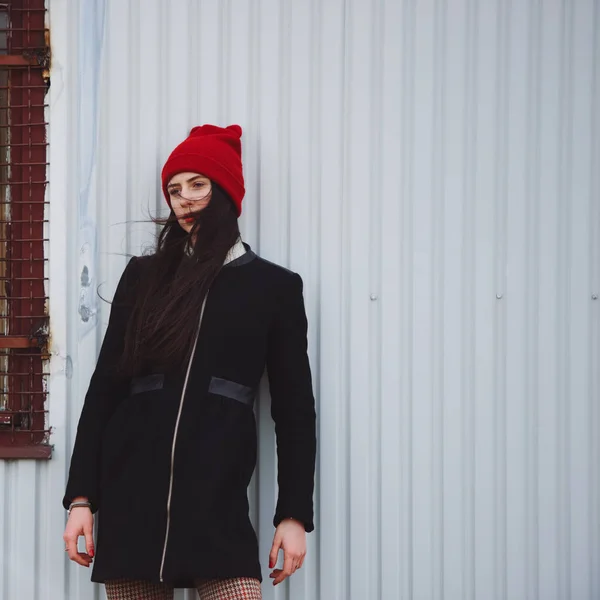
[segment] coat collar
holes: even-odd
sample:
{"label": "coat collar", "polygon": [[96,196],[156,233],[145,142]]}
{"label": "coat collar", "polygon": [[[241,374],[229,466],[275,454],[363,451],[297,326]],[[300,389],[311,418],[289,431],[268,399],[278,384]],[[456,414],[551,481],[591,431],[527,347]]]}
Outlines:
{"label": "coat collar", "polygon": [[230,261],[226,261],[224,265],[226,268],[243,266],[254,260],[257,256],[252,250],[250,246],[238,239],[238,243],[243,244],[244,252],[237,257]]}
{"label": "coat collar", "polygon": [[240,237],[233,246],[232,246],[227,255],[224,262],[224,266],[240,258],[246,253],[246,249]]}
{"label": "coat collar", "polygon": [[[238,267],[247,264],[256,258],[257,255],[253,252],[250,246],[242,241],[239,237],[237,241],[228,252],[228,253],[224,262],[223,267]],[[185,252],[190,257],[192,252],[188,245],[187,247],[186,245]]]}

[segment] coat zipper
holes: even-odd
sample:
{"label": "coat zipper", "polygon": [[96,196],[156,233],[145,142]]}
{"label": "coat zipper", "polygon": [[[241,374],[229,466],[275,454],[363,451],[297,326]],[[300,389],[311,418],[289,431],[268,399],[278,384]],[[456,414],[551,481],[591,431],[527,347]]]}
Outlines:
{"label": "coat zipper", "polygon": [[180,400],[177,418],[174,432],[172,445],[169,490],[167,502],[167,521],[164,545],[160,570],[160,581],[163,582],[163,572],[166,554],[170,525],[170,512],[173,484],[174,461],[177,435],[178,431],[181,414],[191,368],[204,315],[205,308],[208,296],[208,290],[202,304],[198,325],[191,354],[189,360]]}

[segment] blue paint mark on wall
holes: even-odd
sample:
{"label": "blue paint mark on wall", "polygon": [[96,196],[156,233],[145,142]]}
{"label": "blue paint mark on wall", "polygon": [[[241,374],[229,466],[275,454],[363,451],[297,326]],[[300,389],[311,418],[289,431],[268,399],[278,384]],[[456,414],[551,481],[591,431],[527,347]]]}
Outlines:
{"label": "blue paint mark on wall", "polygon": [[78,79],[79,83],[78,97],[79,165],[79,199],[79,231],[78,235],[80,287],[78,304],[80,339],[96,327],[97,299],[96,289],[98,256],[97,250],[96,195],[95,178],[98,146],[99,94],[99,83],[103,53],[106,16],[106,0],[80,3]]}

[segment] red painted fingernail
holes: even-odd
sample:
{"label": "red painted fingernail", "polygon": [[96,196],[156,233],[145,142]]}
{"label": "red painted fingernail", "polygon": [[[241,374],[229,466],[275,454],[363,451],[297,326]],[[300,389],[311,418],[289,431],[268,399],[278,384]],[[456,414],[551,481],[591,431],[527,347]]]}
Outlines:
{"label": "red painted fingernail", "polygon": [[90,557],[92,557],[93,559],[94,555],[94,551],[92,548],[90,551]]}

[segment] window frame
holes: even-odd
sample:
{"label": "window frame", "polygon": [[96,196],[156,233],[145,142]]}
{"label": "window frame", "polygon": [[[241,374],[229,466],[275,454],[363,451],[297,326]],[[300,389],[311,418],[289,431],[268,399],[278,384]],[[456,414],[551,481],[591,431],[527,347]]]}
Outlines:
{"label": "window frame", "polygon": [[47,283],[48,204],[47,199],[47,148],[46,95],[49,85],[49,48],[45,0],[14,0],[0,3],[0,11],[7,26],[0,26],[0,40],[7,42],[0,50],[0,154],[0,458],[51,458],[51,451],[47,404],[47,380],[49,372],[49,330]]}

